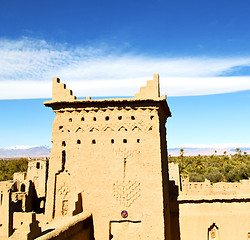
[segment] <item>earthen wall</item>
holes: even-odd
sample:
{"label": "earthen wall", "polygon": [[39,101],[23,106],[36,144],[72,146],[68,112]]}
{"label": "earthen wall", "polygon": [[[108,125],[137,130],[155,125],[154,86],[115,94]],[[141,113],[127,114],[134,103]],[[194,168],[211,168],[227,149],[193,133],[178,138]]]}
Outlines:
{"label": "earthen wall", "polygon": [[[58,101],[58,97],[54,97],[55,101],[45,103],[45,105],[51,106],[56,113],[52,133],[52,146],[49,170],[48,192],[46,206],[46,213],[49,219],[54,219],[74,215],[79,198],[82,202],[82,208],[92,213],[96,240],[109,239],[133,239],[137,240],[151,238],[162,240],[170,237],[167,204],[168,192],[168,172],[166,146],[166,135],[165,122],[170,113],[165,98],[159,98],[159,80],[156,74],[154,80],[148,81],[146,88],[136,95],[136,98],[126,99],[96,100],[70,100],[63,102]],[[152,94],[148,98],[144,95],[151,90]],[[54,91],[55,96],[58,94]]]}

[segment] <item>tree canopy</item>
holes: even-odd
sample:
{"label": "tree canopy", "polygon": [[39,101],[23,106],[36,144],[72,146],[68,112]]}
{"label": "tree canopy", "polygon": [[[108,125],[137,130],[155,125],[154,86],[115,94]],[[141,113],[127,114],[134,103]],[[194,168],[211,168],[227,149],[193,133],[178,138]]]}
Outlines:
{"label": "tree canopy", "polygon": [[171,162],[178,163],[181,176],[184,177],[189,177],[190,181],[198,182],[205,181],[205,178],[209,180],[214,183],[219,182],[233,182],[241,180],[250,178],[250,156],[246,154],[242,155],[240,149],[236,149],[236,154],[227,156],[228,155],[219,156],[215,155],[207,156],[184,156],[181,153],[178,157],[169,156],[168,160]]}
{"label": "tree canopy", "polygon": [[28,163],[28,159],[24,158],[19,158],[21,159],[5,160],[0,160],[0,181],[12,180],[13,178],[13,174],[16,172],[26,172],[27,170]]}

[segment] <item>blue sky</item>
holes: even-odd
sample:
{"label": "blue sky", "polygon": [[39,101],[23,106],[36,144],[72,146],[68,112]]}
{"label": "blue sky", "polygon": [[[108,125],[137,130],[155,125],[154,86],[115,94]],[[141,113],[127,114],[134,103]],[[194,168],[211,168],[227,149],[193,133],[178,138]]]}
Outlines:
{"label": "blue sky", "polygon": [[249,127],[246,120],[250,118],[249,104],[250,88],[250,2],[246,0],[210,1],[198,0],[188,1],[184,0],[168,1],[157,0],[131,1],[87,1],[77,0],[65,1],[15,0],[11,1],[2,0],[0,8],[0,105],[2,112],[0,123],[0,148],[15,145],[50,145],[51,127],[54,115],[49,109],[43,107],[41,98],[51,98],[51,77],[60,77],[74,92],[76,96],[132,96],[155,73],[160,73],[161,94],[168,94],[168,100],[173,116],[168,123],[168,142],[171,147],[189,144],[228,144],[243,145],[249,144]]}

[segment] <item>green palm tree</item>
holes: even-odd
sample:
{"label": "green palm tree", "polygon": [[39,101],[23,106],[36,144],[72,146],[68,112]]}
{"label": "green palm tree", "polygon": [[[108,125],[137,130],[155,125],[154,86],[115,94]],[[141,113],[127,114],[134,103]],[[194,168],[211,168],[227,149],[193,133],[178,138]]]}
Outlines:
{"label": "green palm tree", "polygon": [[240,156],[242,152],[240,149],[241,148],[236,148],[236,150],[235,150],[238,156]]}
{"label": "green palm tree", "polygon": [[184,149],[182,147],[180,150],[180,154],[182,158],[182,163],[183,161]]}

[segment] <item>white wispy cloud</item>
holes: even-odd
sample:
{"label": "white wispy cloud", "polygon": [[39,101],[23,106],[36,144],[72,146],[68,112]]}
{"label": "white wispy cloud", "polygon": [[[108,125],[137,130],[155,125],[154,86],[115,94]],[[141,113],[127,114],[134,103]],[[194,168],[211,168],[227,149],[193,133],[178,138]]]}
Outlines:
{"label": "white wispy cloud", "polygon": [[182,58],[154,57],[132,53],[123,54],[107,47],[98,48],[94,47],[70,46],[66,44],[61,44],[49,43],[43,40],[24,38],[18,40],[0,39],[0,99],[25,98],[36,98],[51,97],[51,81],[52,77],[60,77],[62,82],[67,83],[67,87],[73,90],[75,96],[125,96],[132,95],[139,91],[139,87],[145,85],[147,80],[152,78],[153,73],[160,73],[161,93],[170,96],[201,95],[230,92],[250,89],[250,76],[224,77],[220,76],[224,74],[229,73],[236,67],[250,66],[250,58],[245,57],[225,58],[185,57]]}

